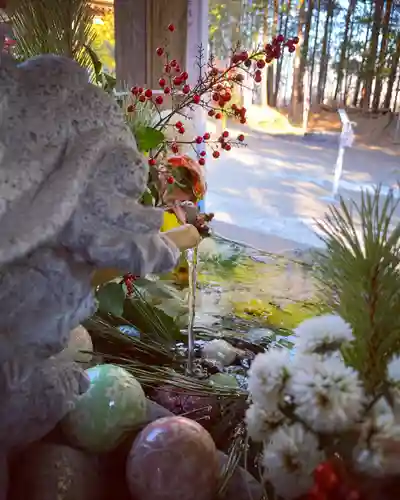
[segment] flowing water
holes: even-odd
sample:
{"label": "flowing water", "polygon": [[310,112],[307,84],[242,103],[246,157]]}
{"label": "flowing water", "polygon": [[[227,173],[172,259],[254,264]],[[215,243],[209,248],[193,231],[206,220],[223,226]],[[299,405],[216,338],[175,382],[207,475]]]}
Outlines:
{"label": "flowing water", "polygon": [[186,251],[186,257],[188,264],[188,315],[189,313],[188,322],[188,357],[187,370],[189,374],[193,373],[194,352],[195,344],[195,334],[194,330],[196,315],[197,270],[198,256],[198,247]]}

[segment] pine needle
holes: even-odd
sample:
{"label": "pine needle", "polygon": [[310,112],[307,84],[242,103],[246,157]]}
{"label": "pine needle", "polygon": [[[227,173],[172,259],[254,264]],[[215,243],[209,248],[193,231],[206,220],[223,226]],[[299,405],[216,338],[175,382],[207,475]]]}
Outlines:
{"label": "pine needle", "polygon": [[[380,386],[385,378],[387,361],[400,351],[400,261],[399,256],[400,224],[393,224],[393,218],[399,203],[392,193],[384,197],[379,186],[374,193],[363,192],[359,205],[353,202],[349,205],[341,198],[339,207],[332,206],[324,221],[317,223],[327,250],[318,254],[315,268],[324,298],[336,312],[352,325],[354,334],[354,342],[342,352],[347,362],[359,371],[368,390],[374,393]],[[359,220],[361,229],[357,232],[355,221],[356,216]]]}

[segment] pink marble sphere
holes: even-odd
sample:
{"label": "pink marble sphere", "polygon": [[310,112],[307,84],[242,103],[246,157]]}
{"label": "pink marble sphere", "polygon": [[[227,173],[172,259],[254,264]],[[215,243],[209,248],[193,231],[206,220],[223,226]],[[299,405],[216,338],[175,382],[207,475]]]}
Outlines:
{"label": "pink marble sphere", "polygon": [[216,447],[209,433],[198,423],[185,417],[175,416],[160,419],[151,423],[138,435],[133,444],[127,462],[127,483],[134,500],[213,500],[216,495],[220,469],[217,451]]}

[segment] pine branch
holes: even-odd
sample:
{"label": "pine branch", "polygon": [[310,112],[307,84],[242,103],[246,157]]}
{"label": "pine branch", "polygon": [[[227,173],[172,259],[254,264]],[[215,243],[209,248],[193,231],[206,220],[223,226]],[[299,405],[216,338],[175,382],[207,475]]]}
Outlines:
{"label": "pine branch", "polygon": [[[359,204],[353,203],[349,206],[341,199],[339,208],[331,207],[324,221],[317,224],[322,233],[322,239],[326,245],[326,252],[317,255],[316,271],[317,277],[321,285],[324,298],[336,312],[352,325],[354,333],[354,342],[342,352],[347,362],[358,370],[366,386],[371,393],[376,393],[385,378],[387,363],[393,355],[400,352],[400,267],[399,241],[400,235],[400,223],[393,227],[393,217],[399,203],[392,194],[385,198],[381,193],[381,188],[377,188],[373,194],[363,193]],[[358,232],[355,219],[359,219],[360,227]]]}
{"label": "pine branch", "polygon": [[25,60],[40,54],[55,54],[65,56],[75,60],[84,67],[92,71],[92,61],[84,46],[92,46],[95,39],[95,31],[93,25],[93,19],[94,15],[87,0],[10,0],[7,4],[7,14],[13,29],[13,34],[17,43],[15,48],[17,59]]}

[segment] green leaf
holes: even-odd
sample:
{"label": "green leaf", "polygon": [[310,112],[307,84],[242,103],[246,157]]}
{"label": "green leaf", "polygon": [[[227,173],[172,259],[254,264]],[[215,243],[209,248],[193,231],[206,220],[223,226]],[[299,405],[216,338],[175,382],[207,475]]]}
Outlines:
{"label": "green leaf", "polygon": [[142,195],[141,200],[140,198],[140,203],[147,206],[153,206],[155,205],[155,201],[153,196],[149,188],[146,188],[146,189]]}
{"label": "green leaf", "polygon": [[99,302],[99,310],[104,313],[110,313],[116,316],[122,316],[125,297],[125,293],[123,289],[121,284],[115,283],[109,283],[99,288],[97,294],[97,298]]}
{"label": "green leaf", "polygon": [[86,45],[84,47],[90,59],[93,66],[95,77],[96,82],[98,83],[102,83],[102,72],[103,66],[95,51],[90,47],[90,46]]}
{"label": "green leaf", "polygon": [[140,151],[146,152],[157,147],[164,141],[165,137],[162,132],[151,127],[145,127],[136,129],[135,135],[138,147]]}

